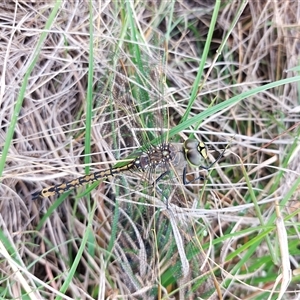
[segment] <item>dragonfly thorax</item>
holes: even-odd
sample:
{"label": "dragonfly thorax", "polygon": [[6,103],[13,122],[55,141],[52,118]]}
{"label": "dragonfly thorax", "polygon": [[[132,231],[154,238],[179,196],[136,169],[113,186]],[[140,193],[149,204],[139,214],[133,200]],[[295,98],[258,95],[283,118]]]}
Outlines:
{"label": "dragonfly thorax", "polygon": [[173,162],[176,156],[177,150],[175,146],[170,143],[165,143],[167,144],[163,144],[156,146],[152,146],[145,152],[134,160],[134,163],[135,167],[143,171],[145,171],[149,169],[155,169],[159,168],[163,169],[167,168],[168,165]]}

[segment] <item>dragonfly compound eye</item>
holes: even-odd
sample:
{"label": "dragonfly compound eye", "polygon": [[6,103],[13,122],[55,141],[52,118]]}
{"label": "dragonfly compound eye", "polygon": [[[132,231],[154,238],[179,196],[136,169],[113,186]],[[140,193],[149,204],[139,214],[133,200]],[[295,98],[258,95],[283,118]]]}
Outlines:
{"label": "dragonfly compound eye", "polygon": [[195,139],[187,139],[184,143],[183,147],[186,159],[190,165],[194,167],[198,167],[202,165],[203,159],[207,159],[207,152],[205,144],[202,142],[200,142]]}

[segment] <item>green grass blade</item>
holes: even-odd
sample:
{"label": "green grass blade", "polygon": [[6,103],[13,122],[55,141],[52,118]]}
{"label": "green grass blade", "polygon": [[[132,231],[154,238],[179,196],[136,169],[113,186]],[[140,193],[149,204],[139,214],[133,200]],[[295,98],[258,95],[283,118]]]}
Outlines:
{"label": "green grass blade", "polygon": [[63,3],[60,1],[56,1],[53,9],[45,25],[45,29],[42,33],[39,39],[36,47],[32,56],[32,61],[29,66],[27,71],[24,76],[24,79],[21,86],[16,103],[10,124],[8,128],[7,134],[5,138],[5,143],[3,147],[2,154],[0,158],[0,177],[1,177],[4,169],[6,160],[11,143],[15,130],[15,128],[23,102],[28,82],[31,73],[35,66],[41,52],[42,45],[46,38],[50,29],[54,22],[59,9]]}
{"label": "green grass blade", "polygon": [[207,36],[205,45],[203,53],[201,57],[199,66],[196,78],[192,87],[190,99],[186,111],[181,120],[181,123],[184,123],[187,119],[189,115],[195,100],[196,100],[199,89],[200,83],[203,76],[204,69],[210,49],[210,47],[217,20],[219,13],[219,12],[221,1],[216,1],[215,5],[214,10],[209,28],[209,31]]}

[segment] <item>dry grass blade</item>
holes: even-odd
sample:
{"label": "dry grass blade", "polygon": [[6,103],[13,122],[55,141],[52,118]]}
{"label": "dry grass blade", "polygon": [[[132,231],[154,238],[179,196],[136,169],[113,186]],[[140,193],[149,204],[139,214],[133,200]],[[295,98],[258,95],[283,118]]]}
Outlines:
{"label": "dry grass blade", "polygon": [[[299,229],[299,85],[299,1],[245,1],[225,1],[221,6],[205,1],[90,1],[5,1],[0,3],[0,52],[1,56],[0,117],[0,231],[1,277],[0,298],[7,299],[146,299],[209,299],[213,297],[223,299],[292,299],[299,291]],[[224,149],[230,140],[224,156],[207,172],[192,168],[187,171],[187,186],[182,187],[182,170],[171,167],[171,171],[156,182],[159,174],[127,172],[124,176],[109,178],[86,189],[80,187],[58,198],[31,200],[31,194],[44,188],[83,176],[85,166],[93,172],[109,169],[111,165],[128,163],[127,155],[140,153],[152,143],[161,144],[162,136],[172,142],[181,142],[193,136],[212,149]],[[94,58],[93,69],[90,62],[91,50]],[[92,133],[86,134],[89,121]],[[92,87],[93,95],[87,93],[88,87]],[[86,102],[92,104],[92,110],[87,109]],[[211,163],[218,153],[212,152]],[[90,155],[91,163],[84,161]]]}

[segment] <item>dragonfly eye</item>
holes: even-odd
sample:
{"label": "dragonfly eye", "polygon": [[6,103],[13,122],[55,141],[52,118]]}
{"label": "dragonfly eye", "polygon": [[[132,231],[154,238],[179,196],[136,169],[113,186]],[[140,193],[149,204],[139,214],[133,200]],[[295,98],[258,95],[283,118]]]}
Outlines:
{"label": "dragonfly eye", "polygon": [[207,150],[205,145],[203,142],[199,142],[195,139],[187,139],[184,143],[183,147],[186,159],[191,166],[197,167],[201,166],[204,157],[205,160],[207,157]]}

